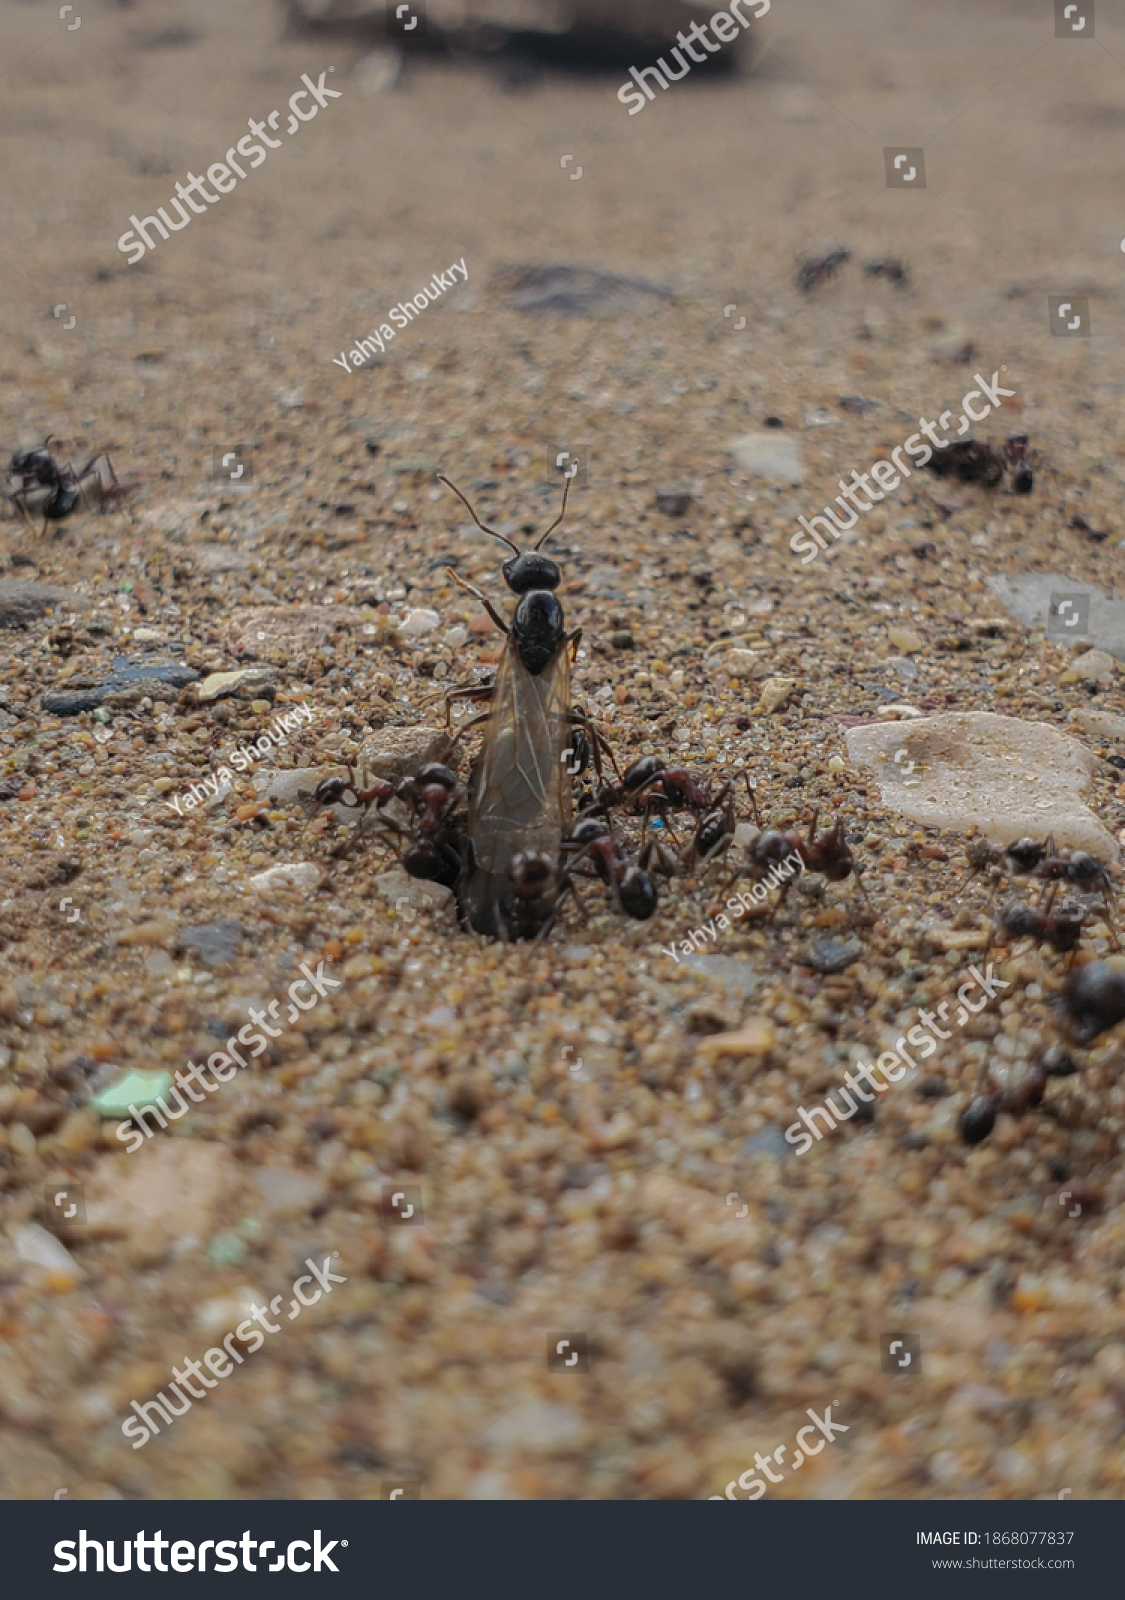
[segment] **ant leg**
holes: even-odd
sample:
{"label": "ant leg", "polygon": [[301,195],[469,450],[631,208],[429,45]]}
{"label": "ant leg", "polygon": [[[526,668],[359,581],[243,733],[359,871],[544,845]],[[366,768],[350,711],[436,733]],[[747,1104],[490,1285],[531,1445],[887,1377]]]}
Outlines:
{"label": "ant leg", "polygon": [[482,712],[464,723],[452,737],[451,748],[456,745],[463,735],[489,718],[492,712]]}
{"label": "ant leg", "polygon": [[572,707],[567,715],[571,722],[582,728],[587,735],[597,778],[600,786],[602,779],[602,771],[600,759],[603,754],[607,755],[620,784],[622,776],[613,751],[608,741],[585,711],[580,708]]}
{"label": "ant leg", "polygon": [[484,607],[495,624],[506,637],[510,635],[510,628],[483,593],[473,585],[461,577],[451,568],[446,568],[448,575],[463,589],[474,596]]}
{"label": "ant leg", "polygon": [[852,867],[852,871],[856,882],[856,886],[859,890],[868,908],[871,909],[871,901],[866,889],[858,863],[853,860]]}
{"label": "ant leg", "polygon": [[479,684],[461,686],[444,691],[445,707],[445,721],[447,732],[451,727],[451,706],[456,701],[491,701],[494,691],[495,683],[490,681]]}
{"label": "ant leg", "polygon": [[20,490],[13,495],[13,500],[18,506],[24,518],[33,533],[35,530],[35,525],[32,519],[26,503],[26,491]]}

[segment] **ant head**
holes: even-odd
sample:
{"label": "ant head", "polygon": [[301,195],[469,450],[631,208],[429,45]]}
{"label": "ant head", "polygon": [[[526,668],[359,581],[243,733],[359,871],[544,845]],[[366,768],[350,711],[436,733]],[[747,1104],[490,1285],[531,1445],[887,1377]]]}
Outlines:
{"label": "ant head", "polygon": [[551,533],[557,528],[564,518],[570,484],[569,480],[565,482],[562,507],[559,515],[530,551],[522,552],[512,540],[482,523],[467,498],[449,479],[439,473],[438,478],[458,495],[480,530],[501,541],[513,552],[513,559],[505,562],[502,571],[509,588],[516,594],[523,595],[535,590],[555,590],[561,581],[561,574],[557,565],[548,557],[539,553]]}
{"label": "ant head", "polygon": [[509,875],[514,884],[517,897],[527,899],[534,898],[549,891],[555,880],[555,869],[549,857],[543,853],[530,851],[517,854],[509,868]]}
{"label": "ant head", "polygon": [[556,590],[561,580],[560,569],[552,559],[535,551],[520,554],[503,564],[502,570],[505,580],[512,591],[520,596],[534,590]]}
{"label": "ant head", "polygon": [[438,763],[430,763],[420,768],[413,780],[417,785],[438,785],[450,791],[455,788],[457,781],[456,777],[452,770],[446,766]]}
{"label": "ant head", "polygon": [[633,794],[655,780],[665,769],[665,763],[661,758],[651,755],[638,758],[627,767],[622,782],[626,794]]}
{"label": "ant head", "polygon": [[622,906],[627,915],[638,920],[646,920],[654,914],[658,904],[657,893],[651,876],[640,867],[630,866],[620,881],[619,890]]}
{"label": "ant head", "polygon": [[590,844],[600,839],[609,837],[609,829],[602,820],[595,818],[590,818],[578,823],[573,832],[572,837],[574,843],[585,846]]}

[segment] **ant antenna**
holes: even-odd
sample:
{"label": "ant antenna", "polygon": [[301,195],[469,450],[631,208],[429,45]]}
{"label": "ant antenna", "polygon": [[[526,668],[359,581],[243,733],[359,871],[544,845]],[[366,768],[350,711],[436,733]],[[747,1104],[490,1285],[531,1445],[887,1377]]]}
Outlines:
{"label": "ant antenna", "polygon": [[557,519],[548,529],[533,548],[537,551],[542,548],[550,535],[559,525],[564,520],[571,479],[564,474],[565,479],[562,508]]}
{"label": "ant antenna", "polygon": [[[504,535],[488,527],[481,522],[471,504],[459,489],[444,475],[438,474],[438,479],[449,487],[459,498],[469,511],[476,525],[485,533],[497,538],[511,549],[518,558],[522,553],[514,543]],[[565,509],[565,494],[564,496],[564,511]]]}

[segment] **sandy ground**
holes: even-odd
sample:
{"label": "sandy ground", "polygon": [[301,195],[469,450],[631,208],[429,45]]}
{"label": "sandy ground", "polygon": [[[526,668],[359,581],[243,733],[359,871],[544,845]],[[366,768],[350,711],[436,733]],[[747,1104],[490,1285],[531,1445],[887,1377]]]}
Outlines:
{"label": "sandy ground", "polygon": [[[1024,945],[997,964],[1009,987],[876,1109],[799,1157],[780,1132],[926,1007],[950,1000],[981,951],[984,884],[963,891],[965,838],[916,828],[881,806],[873,773],[848,763],[843,732],[894,700],[932,711],[996,711],[1074,732],[1073,709],[1125,710],[1121,684],[1074,681],[1067,647],[1003,615],[987,576],[1047,570],[1112,591],[1121,556],[1118,333],[1124,218],[1116,149],[1125,115],[1125,32],[1099,10],[1096,40],[1056,41],[1039,5],[774,2],[760,72],[744,81],[679,84],[634,118],[614,98],[619,78],[542,78],[513,93],[483,64],[410,63],[398,88],[364,96],[350,45],[286,38],[270,5],[78,4],[74,31],[46,3],[2,5],[3,435],[7,451],[53,436],[76,465],[107,445],[128,496],[37,533],[0,521],[0,578],[59,586],[49,611],[0,635],[0,1494],[6,1497],[384,1498],[403,1485],[427,1498],[691,1498],[715,1494],[777,1449],[771,1497],[1118,1498],[1125,1482],[1120,1050],[1111,1034],[1032,1112],[968,1150],[956,1130],[985,1062],[1013,1080],[1054,1040],[1062,957]],[[815,807],[844,819],[873,902],[817,879],[768,927],[743,923],[690,963],[665,951],[715,914],[717,879],[676,882],[645,925],[611,915],[596,885],[544,948],[496,947],[461,934],[448,904],[424,908],[376,839],[341,861],[294,804],[262,809],[249,771],[225,803],[180,814],[170,803],[278,716],[310,708],[279,764],[327,769],[400,728],[441,722],[441,689],[497,659],[497,638],[443,571],[448,561],[504,604],[496,556],[432,475],[444,470],[513,534],[553,516],[559,451],[588,452],[588,478],[555,542],[568,621],[586,630],[575,686],[623,755],[674,754],[712,787],[745,766],[775,823],[803,827]],[[787,548],[795,519],[999,368],[1017,394],[981,433],[1027,432],[1042,458],[1031,497],[917,477],[808,568]],[[128,1069],[183,1069],[319,962],[340,985],[188,1115],[130,1155],[89,1102]],[[341,93],[243,184],[131,268],[115,243],[128,226],[332,64]],[[641,277],[674,293],[588,320],[513,310],[495,274],[505,265],[554,261]],[[197,706],[191,689],[142,690],[75,716],[46,711],[41,696],[101,682],[119,657],[222,672],[256,660],[275,669],[259,690]],[[129,1412],[279,1295],[277,1329],[139,1450],[121,1435]],[[462,257],[469,280],[398,333],[383,359],[346,374],[331,358]],[[800,488],[740,472],[727,447],[778,416],[805,463]],[[1097,765],[1088,800],[1115,837],[1125,823],[1118,745],[1085,735]],[[1050,338],[1047,295],[1089,296],[1093,338]],[[842,243],[853,259],[810,296],[794,287],[795,258]],[[732,646],[795,688],[777,711],[727,668]],[[925,193],[886,187],[883,145],[925,149]],[[309,1257],[346,1279],[303,1310],[291,1296]],[[809,1408],[847,1428],[792,1469]],[[844,971],[817,972],[809,946],[826,939],[859,944]],[[392,632],[406,605],[436,610],[440,626],[406,644]],[[223,488],[213,467],[231,449],[254,467],[249,493]],[[260,891],[252,876],[300,861],[310,882]],[[893,1337],[916,1340],[911,1371],[881,1370]],[[881,256],[909,263],[906,288],[862,271]],[[548,1350],[578,1334],[586,1359],[549,1371]],[[59,1219],[59,1190],[81,1191],[86,1224]],[[383,1216],[391,1192],[420,1207],[408,1226]],[[669,488],[694,497],[675,520],[654,499]],[[1068,525],[1075,513],[1109,536],[1095,544]]]}

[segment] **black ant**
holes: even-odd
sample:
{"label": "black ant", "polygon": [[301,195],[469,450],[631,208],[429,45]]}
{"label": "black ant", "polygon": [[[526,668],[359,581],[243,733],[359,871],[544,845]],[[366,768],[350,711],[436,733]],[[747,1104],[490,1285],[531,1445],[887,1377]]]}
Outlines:
{"label": "black ant", "polygon": [[620,909],[629,916],[639,920],[647,920],[656,912],[658,902],[656,889],[650,874],[646,869],[648,856],[643,864],[628,862],[605,823],[594,817],[578,822],[571,839],[564,841],[563,850],[577,852],[572,866],[585,857],[590,860],[601,880],[609,886]]}
{"label": "black ant", "polygon": [[[1054,1047],[1046,1052],[1029,1069],[1016,1088],[977,1096],[961,1116],[960,1131],[963,1142],[972,1145],[980,1143],[993,1131],[998,1113],[1003,1110],[1014,1116],[1021,1116],[1027,1109],[1041,1105],[1049,1078],[1071,1076],[1078,1070],[1069,1057]],[[986,1066],[982,1079],[991,1079]]]}
{"label": "black ant", "polygon": [[1066,848],[1055,849],[1053,838],[1029,874],[1047,882],[1065,881],[1086,892],[1100,892],[1106,905],[1114,892],[1113,882],[1107,870],[1097,858],[1088,852]]}
{"label": "black ant", "polygon": [[[683,868],[688,872],[697,862],[706,867],[723,856],[733,840],[739,821],[735,811],[731,784],[728,780],[713,798],[707,811],[699,817],[694,834],[683,854]],[[742,773],[756,818],[760,821],[755,795],[747,775]]]}
{"label": "black ant", "polygon": [[1070,1031],[1076,1042],[1085,1045],[1091,1044],[1100,1033],[1107,1031],[1125,1018],[1125,974],[1100,960],[1084,965],[1071,973],[1062,997],[1062,1005]]}
{"label": "black ant", "polygon": [[1028,437],[1024,435],[1010,436],[1004,444],[1004,452],[1011,474],[1013,492],[1019,494],[1031,493],[1034,481],[1034,473],[1028,457]]}
{"label": "black ant", "polygon": [[[42,501],[43,523],[40,536],[45,534],[48,521],[59,521],[70,515],[81,499],[85,503],[85,484],[93,477],[103,499],[120,487],[107,451],[96,452],[78,473],[68,464],[60,466],[48,449],[52,436],[48,435],[42,446],[30,451],[13,453],[8,466],[8,494],[30,525],[34,527],[28,509],[28,499],[44,490],[50,491]],[[96,468],[98,462],[104,462],[105,469]],[[18,488],[10,487],[18,479]],[[108,469],[108,483],[104,474]]]}
{"label": "black ant", "polygon": [[800,264],[796,277],[796,286],[804,292],[809,292],[820,283],[834,276],[840,267],[850,259],[850,251],[845,247],[838,247],[822,256],[808,258]]}
{"label": "black ant", "polygon": [[1033,488],[1034,476],[1028,452],[1029,444],[1027,435],[1015,435],[1008,438],[998,451],[989,442],[972,439],[954,440],[939,448],[925,464],[938,477],[954,476],[962,483],[978,482],[991,489],[999,484],[1006,470],[1010,471],[1013,493],[1026,495]]}
{"label": "black ant", "polygon": [[997,933],[1003,933],[1014,939],[1033,937],[1040,943],[1048,943],[1059,953],[1073,952],[1079,944],[1088,909],[1079,903],[1070,901],[1064,902],[1056,913],[1052,910],[1057,885],[1052,885],[1043,907],[1017,902],[1009,904],[993,927],[986,948],[990,948]]}
{"label": "black ant", "polygon": [[1045,841],[1024,836],[999,849],[983,839],[971,841],[966,851],[970,869],[962,883],[989,868],[1000,868],[1010,876],[1034,877],[1046,883],[1068,882],[1084,892],[1100,892],[1107,909],[1115,888],[1108,871],[1096,857],[1085,851],[1056,847],[1052,836]]}

